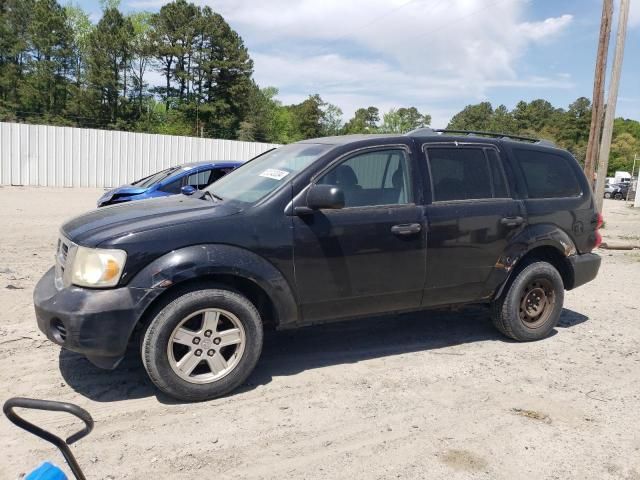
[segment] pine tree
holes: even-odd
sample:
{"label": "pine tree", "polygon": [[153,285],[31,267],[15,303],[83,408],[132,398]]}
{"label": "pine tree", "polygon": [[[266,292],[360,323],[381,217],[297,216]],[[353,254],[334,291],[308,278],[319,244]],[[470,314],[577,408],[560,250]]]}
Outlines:
{"label": "pine tree", "polygon": [[119,119],[121,105],[125,103],[127,88],[126,70],[131,52],[129,40],[133,35],[133,26],[130,20],[125,18],[120,11],[114,8],[107,8],[104,12],[103,16],[90,36],[89,41],[88,74],[88,84],[89,90],[88,101],[93,103],[97,118],[97,122],[102,125],[116,124]]}

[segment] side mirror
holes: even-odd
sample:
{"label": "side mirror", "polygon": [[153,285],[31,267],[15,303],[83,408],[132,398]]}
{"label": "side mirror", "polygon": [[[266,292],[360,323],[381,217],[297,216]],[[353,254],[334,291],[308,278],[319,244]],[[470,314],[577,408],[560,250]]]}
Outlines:
{"label": "side mirror", "polygon": [[345,205],[345,199],[343,190],[339,187],[334,185],[317,185],[317,184],[310,187],[307,193],[307,207],[312,210],[327,209],[342,209]]}
{"label": "side mirror", "polygon": [[181,188],[181,193],[188,196],[193,195],[197,190],[194,186],[190,185],[186,185]]}

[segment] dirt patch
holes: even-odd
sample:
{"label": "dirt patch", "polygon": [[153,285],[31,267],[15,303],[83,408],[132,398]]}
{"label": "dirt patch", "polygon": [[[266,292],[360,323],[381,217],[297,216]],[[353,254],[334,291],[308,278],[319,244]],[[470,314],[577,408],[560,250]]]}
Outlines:
{"label": "dirt patch", "polygon": [[441,460],[449,466],[458,470],[463,470],[471,472],[477,472],[486,470],[488,466],[487,461],[481,457],[467,450],[462,450],[452,449],[446,451],[444,454],[440,456]]}
{"label": "dirt patch", "polygon": [[544,423],[551,424],[552,422],[551,418],[546,414],[537,411],[518,408],[512,408],[511,411],[517,415],[525,417],[533,420],[540,421]]}

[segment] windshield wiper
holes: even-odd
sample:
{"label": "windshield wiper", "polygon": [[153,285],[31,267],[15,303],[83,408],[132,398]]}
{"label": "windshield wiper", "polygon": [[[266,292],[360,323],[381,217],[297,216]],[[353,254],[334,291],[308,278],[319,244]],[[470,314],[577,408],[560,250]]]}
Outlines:
{"label": "windshield wiper", "polygon": [[206,196],[208,196],[211,201],[215,203],[216,200],[220,201],[223,199],[222,198],[215,194],[207,190],[202,190],[202,195],[198,198],[203,198]]}

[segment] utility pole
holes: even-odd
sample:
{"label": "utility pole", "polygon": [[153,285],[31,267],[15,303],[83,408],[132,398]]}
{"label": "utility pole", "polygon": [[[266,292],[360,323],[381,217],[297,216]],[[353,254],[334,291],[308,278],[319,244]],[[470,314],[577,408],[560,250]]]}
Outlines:
{"label": "utility pole", "polygon": [[625,200],[625,201],[629,202],[629,195],[634,184],[634,177],[636,180],[636,186],[637,184],[637,178],[635,175],[635,168],[636,164],[637,154],[634,154],[633,164],[631,173],[631,177],[629,186]]}
{"label": "utility pole", "polygon": [[592,111],[590,129],[585,161],[584,170],[591,186],[593,186],[594,173],[600,142],[600,138],[604,109],[604,93],[607,59],[613,12],[613,0],[603,0],[603,5],[595,71],[592,102]]}
{"label": "utility pole", "polygon": [[598,161],[597,179],[595,192],[597,209],[602,212],[603,197],[613,130],[613,125],[623,58],[629,10],[629,0],[620,0],[620,10],[618,26],[616,37],[616,43],[609,90],[608,95]]}
{"label": "utility pole", "polygon": [[[634,207],[636,208],[640,208],[640,192],[638,191],[640,188],[640,169],[639,167],[639,172],[637,176],[635,176],[635,196]],[[635,167],[637,155],[634,155],[634,167]],[[633,180],[634,174],[632,171],[632,182]]]}

